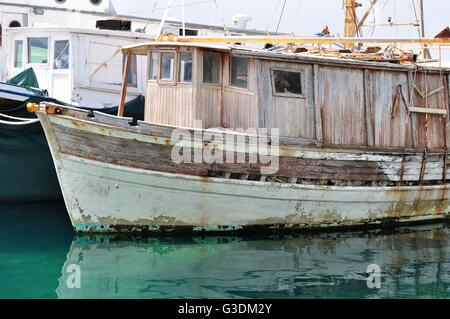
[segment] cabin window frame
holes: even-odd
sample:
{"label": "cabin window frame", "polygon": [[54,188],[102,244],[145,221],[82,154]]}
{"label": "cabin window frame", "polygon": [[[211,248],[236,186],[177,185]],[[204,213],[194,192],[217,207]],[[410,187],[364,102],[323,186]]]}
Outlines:
{"label": "cabin window frame", "polygon": [[[271,77],[272,89],[272,93],[274,97],[293,98],[302,99],[306,99],[305,88],[304,74],[304,70],[293,69],[274,67],[275,68],[271,68]],[[281,93],[276,91],[275,76],[275,72],[279,71],[277,72],[283,72],[298,73],[300,78],[301,94],[291,93]]]}
{"label": "cabin window frame", "polygon": [[[52,40],[53,45],[51,49],[52,50],[51,59],[51,69],[55,72],[61,72],[63,73],[71,69],[71,65],[72,59],[71,52],[72,48],[71,47],[71,43],[70,39],[61,39],[57,38]],[[67,42],[66,46],[64,48],[60,53],[60,57],[62,57],[62,53],[67,49],[67,67],[65,68],[58,68],[56,67],[57,57],[56,55],[57,45],[58,42]]]}
{"label": "cabin window frame", "polygon": [[[160,57],[160,53],[158,49],[156,48],[152,49],[151,49],[148,54],[148,81],[156,83],[158,82],[159,75],[160,61],[159,62]],[[157,58],[156,63],[156,78],[152,78],[154,69],[153,66],[153,53],[156,53]]]}
{"label": "cabin window frame", "polygon": [[[237,55],[229,55],[228,58],[228,74],[229,72],[228,81],[228,87],[238,90],[245,91],[250,91],[250,67],[251,59],[246,57],[244,57]],[[233,58],[243,59],[247,61],[247,83],[246,87],[244,87],[238,86],[232,83],[232,74],[233,74],[232,70],[232,66]]]}
{"label": "cabin window frame", "polygon": [[[177,81],[178,84],[187,85],[193,85],[194,81],[195,69],[195,59],[194,50],[191,48],[183,48],[178,50],[177,71],[176,77]],[[190,82],[184,81],[181,80],[181,60],[182,62],[181,55],[184,53],[190,53],[192,57],[192,67],[191,74],[192,72],[191,80]]]}
{"label": "cabin window frame", "polygon": [[[15,39],[14,42],[14,51],[13,68],[16,69],[23,69],[25,66],[26,61],[25,56],[26,49],[25,44],[26,41],[23,39]],[[22,42],[22,49],[21,56],[19,57],[18,52],[18,43],[19,43]],[[20,62],[21,66],[19,68],[17,65],[18,61],[18,57],[19,59],[20,57]]]}
{"label": "cabin window frame", "polygon": [[[204,50],[202,51],[201,62],[201,71],[202,69],[201,76],[201,84],[206,86],[217,87],[222,87],[224,84],[224,77],[223,72],[224,74],[224,68],[223,66],[225,62],[225,57],[223,53],[219,51],[209,50]],[[211,83],[205,82],[205,80],[204,73],[205,75],[204,65],[205,53],[210,53],[217,54],[220,56],[219,67],[219,79],[218,83]]]}
{"label": "cabin window frame", "polygon": [[[160,85],[166,85],[175,86],[177,85],[178,71],[178,50],[176,49],[169,49],[163,48],[165,49],[159,49],[158,52],[159,59],[158,62],[158,78],[157,83]],[[169,53],[174,54],[175,59],[174,62],[173,78],[170,80],[161,79],[162,63],[162,55],[165,53]]]}
{"label": "cabin window frame", "polygon": [[[49,65],[51,56],[51,46],[50,37],[46,35],[47,36],[31,36],[26,38],[26,64],[39,66],[40,65],[45,65],[45,66]],[[46,62],[31,62],[31,49],[30,40],[33,39],[47,39],[47,57]]]}

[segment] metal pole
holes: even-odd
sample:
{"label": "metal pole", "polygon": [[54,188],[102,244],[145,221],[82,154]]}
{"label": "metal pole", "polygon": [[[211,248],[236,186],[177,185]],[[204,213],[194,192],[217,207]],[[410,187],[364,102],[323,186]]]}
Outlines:
{"label": "metal pole", "polygon": [[173,0],[168,0],[167,6],[165,10],[164,14],[157,32],[156,34],[159,35],[161,34],[165,23],[170,11],[172,4]]}
{"label": "metal pole", "polygon": [[185,9],[184,0],[181,1],[182,7],[182,35],[185,36],[186,36],[186,26],[185,13]]}
{"label": "metal pole", "polygon": [[[422,0],[419,1],[420,7],[420,24],[421,28],[420,33],[421,33],[421,37],[424,38],[426,37],[425,26],[425,22],[424,5],[424,1]],[[431,59],[431,55],[429,49],[427,45],[424,45],[424,58],[427,59]]]}

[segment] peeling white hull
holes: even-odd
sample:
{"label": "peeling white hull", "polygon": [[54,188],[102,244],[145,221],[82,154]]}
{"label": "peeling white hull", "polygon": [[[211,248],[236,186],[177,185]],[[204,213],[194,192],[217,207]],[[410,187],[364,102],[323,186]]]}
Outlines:
{"label": "peeling white hull", "polygon": [[126,168],[61,154],[56,163],[67,206],[75,229],[82,232],[106,232],[175,231],[179,230],[190,231],[244,231],[257,227],[294,229],[303,228],[323,228],[345,226],[349,227],[380,224],[384,222],[403,223],[443,219],[450,210],[450,202],[447,195],[450,186],[411,187],[389,188],[307,186],[194,177]]}

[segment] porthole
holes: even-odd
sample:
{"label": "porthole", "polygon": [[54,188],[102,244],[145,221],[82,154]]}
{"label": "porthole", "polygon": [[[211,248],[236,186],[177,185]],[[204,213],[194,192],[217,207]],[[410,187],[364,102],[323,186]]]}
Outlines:
{"label": "porthole", "polygon": [[10,28],[20,28],[22,26],[20,22],[16,20],[12,21],[11,21],[9,25]]}
{"label": "porthole", "polygon": [[65,3],[67,1],[65,0],[55,0],[56,3],[61,4]]}
{"label": "porthole", "polygon": [[102,0],[90,0],[91,4],[98,6],[99,5],[102,3]]}

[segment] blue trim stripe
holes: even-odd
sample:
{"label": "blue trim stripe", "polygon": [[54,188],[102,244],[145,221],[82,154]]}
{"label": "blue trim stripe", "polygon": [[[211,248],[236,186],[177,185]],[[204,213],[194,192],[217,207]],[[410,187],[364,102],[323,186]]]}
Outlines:
{"label": "blue trim stripe", "polygon": [[12,91],[8,90],[0,89],[0,92],[7,93],[13,95],[21,96],[26,97],[31,97],[35,96],[34,94],[18,93],[20,92]]}
{"label": "blue trim stripe", "polygon": [[0,84],[11,86],[13,87],[24,88],[24,86],[14,84],[5,82],[1,82],[0,80]]}

